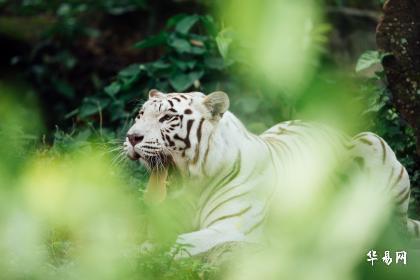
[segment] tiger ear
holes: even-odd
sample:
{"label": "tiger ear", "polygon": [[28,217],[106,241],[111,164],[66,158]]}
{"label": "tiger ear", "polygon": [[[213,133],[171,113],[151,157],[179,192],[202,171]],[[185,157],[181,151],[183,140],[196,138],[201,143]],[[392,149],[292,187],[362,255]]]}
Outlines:
{"label": "tiger ear", "polygon": [[149,99],[152,98],[162,98],[164,97],[164,93],[161,92],[155,89],[153,89],[149,91]]}
{"label": "tiger ear", "polygon": [[209,110],[213,117],[219,116],[221,117],[228,109],[230,104],[228,95],[224,92],[220,91],[217,91],[210,94],[205,97],[203,103],[208,109]]}

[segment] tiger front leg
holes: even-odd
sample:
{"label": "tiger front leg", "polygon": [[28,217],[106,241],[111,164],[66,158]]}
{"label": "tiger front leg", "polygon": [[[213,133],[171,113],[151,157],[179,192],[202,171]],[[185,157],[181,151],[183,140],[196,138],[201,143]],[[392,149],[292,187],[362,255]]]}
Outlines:
{"label": "tiger front leg", "polygon": [[245,241],[245,237],[243,233],[237,231],[231,228],[217,227],[211,227],[192,232],[179,235],[176,241],[176,245],[172,248],[171,253],[174,254],[176,259],[184,258],[199,255],[207,252],[212,249],[227,243],[234,243],[241,242]]}

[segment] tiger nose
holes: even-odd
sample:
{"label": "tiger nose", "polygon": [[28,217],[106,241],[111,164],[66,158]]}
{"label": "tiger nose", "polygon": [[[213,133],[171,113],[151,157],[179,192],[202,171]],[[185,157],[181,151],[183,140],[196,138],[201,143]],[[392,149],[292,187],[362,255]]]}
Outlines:
{"label": "tiger nose", "polygon": [[143,135],[135,134],[127,134],[127,136],[128,140],[133,147],[137,145],[139,143],[144,139],[144,136]]}

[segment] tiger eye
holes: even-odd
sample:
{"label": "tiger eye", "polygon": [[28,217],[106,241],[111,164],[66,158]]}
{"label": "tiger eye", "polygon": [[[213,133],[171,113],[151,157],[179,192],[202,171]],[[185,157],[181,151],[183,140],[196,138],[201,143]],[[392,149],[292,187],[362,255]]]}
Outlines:
{"label": "tiger eye", "polygon": [[167,115],[169,114],[165,115],[159,119],[159,123],[160,121],[161,123],[169,120],[177,116],[171,115]]}

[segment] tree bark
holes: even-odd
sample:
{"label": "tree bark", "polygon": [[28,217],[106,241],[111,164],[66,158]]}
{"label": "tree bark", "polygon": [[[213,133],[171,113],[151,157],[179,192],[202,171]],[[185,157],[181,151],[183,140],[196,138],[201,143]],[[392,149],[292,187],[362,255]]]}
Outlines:
{"label": "tree bark", "polygon": [[415,130],[417,143],[417,154],[420,155],[420,1],[416,0],[388,0],[384,5],[384,14],[377,28],[377,43],[379,50],[390,54],[384,58],[383,63],[389,87],[393,96],[393,102],[401,115]]}

